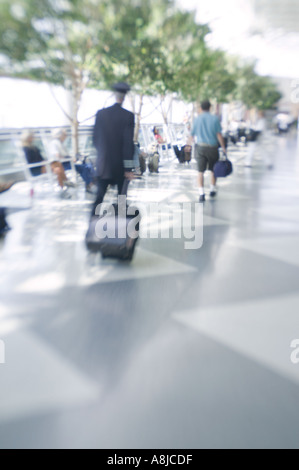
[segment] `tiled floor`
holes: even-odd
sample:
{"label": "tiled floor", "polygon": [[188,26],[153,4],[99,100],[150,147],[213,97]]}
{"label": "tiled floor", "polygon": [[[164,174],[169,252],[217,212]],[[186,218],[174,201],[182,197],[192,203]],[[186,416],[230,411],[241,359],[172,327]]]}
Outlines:
{"label": "tiled floor", "polygon": [[[0,344],[5,353],[0,356],[0,448],[196,449],[201,448],[299,448],[299,365],[291,362],[291,342],[299,337],[299,153],[295,136],[273,137],[274,169],[268,170],[259,154],[252,168],[244,168],[245,148],[231,148],[230,155],[235,167],[233,175],[220,181],[217,200],[208,200],[198,211],[203,222],[203,243],[199,249],[185,249],[186,240],[143,237],[139,240],[132,264],[104,260],[86,251],[84,240],[92,197],[86,197],[80,184],[70,200],[60,200],[46,188],[36,188],[34,200],[30,201],[27,183],[16,185],[5,203],[14,208],[8,217],[12,229],[0,244]],[[174,161],[165,161],[158,175],[147,175],[130,185],[130,199],[147,209],[152,202],[184,211],[183,203],[197,202],[197,175],[195,163],[185,167]],[[143,230],[159,226],[159,220],[153,212],[142,220]],[[112,189],[107,196],[107,201],[114,200],[115,194]]]}

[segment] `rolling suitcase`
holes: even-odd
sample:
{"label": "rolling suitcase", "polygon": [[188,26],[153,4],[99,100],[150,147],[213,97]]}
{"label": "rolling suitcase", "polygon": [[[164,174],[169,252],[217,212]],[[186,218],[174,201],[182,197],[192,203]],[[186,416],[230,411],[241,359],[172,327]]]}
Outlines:
{"label": "rolling suitcase", "polygon": [[189,145],[185,145],[182,150],[183,150],[184,156],[184,162],[187,162],[189,164],[191,160],[192,152],[192,147]]}
{"label": "rolling suitcase", "polygon": [[115,258],[115,259],[131,261],[134,255],[135,247],[139,237],[139,232],[141,215],[137,208],[129,206],[125,203],[123,198],[119,198],[118,203],[111,205],[109,210],[101,216],[95,216],[91,219],[85,240],[87,249],[92,252],[100,252],[103,258]]}
{"label": "rolling suitcase", "polygon": [[158,173],[159,171],[159,161],[160,157],[158,153],[156,151],[154,154],[149,156],[148,163],[148,168],[151,174],[152,173]]}

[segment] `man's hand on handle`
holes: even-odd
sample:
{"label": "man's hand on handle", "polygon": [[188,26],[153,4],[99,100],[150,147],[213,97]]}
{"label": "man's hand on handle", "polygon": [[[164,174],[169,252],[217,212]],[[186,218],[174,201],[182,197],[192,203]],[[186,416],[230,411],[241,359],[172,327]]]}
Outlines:
{"label": "man's hand on handle", "polygon": [[136,178],[136,176],[133,172],[129,171],[131,172],[127,171],[129,172],[125,172],[125,175],[124,173],[125,178],[129,180],[130,181]]}

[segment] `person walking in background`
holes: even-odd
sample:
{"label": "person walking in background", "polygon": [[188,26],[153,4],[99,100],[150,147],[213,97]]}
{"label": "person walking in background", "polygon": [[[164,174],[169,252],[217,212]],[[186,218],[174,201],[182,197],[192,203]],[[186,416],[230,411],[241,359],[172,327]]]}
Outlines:
{"label": "person walking in background", "polygon": [[91,216],[96,215],[96,209],[98,205],[102,203],[109,185],[117,185],[118,189],[118,195],[122,194],[125,180],[131,180],[135,177],[133,172],[134,164],[134,127],[135,121],[133,113],[127,110],[122,107],[126,94],[130,89],[129,85],[121,81],[113,86],[115,94],[115,104],[107,108],[103,108],[97,112],[93,132],[93,144],[97,151],[96,171],[98,187],[97,195],[92,210]]}
{"label": "person walking in background", "polygon": [[[45,161],[38,147],[34,143],[34,133],[31,131],[25,131],[22,135],[21,139],[22,145],[23,150],[28,164],[36,164],[41,163]],[[39,176],[42,174],[46,173],[46,166],[39,166],[30,168],[31,176]]]}
{"label": "person walking in background", "polygon": [[270,157],[269,151],[267,149],[265,144],[266,138],[267,125],[264,113],[261,109],[258,113],[256,121],[251,127],[251,139],[248,143],[248,149],[245,161],[245,166],[251,168],[255,154],[259,151],[268,169],[270,169],[273,167],[273,163]]}
{"label": "person walking in background", "polygon": [[191,131],[191,138],[195,139],[195,155],[197,160],[199,176],[198,175],[199,197],[199,202],[205,202],[204,177],[204,172],[208,169],[211,173],[210,197],[214,198],[217,194],[216,185],[216,179],[213,170],[215,164],[219,159],[219,143],[225,155],[226,155],[226,151],[225,142],[222,133],[221,125],[218,117],[210,113],[211,104],[207,99],[201,103],[201,112],[194,121]]}

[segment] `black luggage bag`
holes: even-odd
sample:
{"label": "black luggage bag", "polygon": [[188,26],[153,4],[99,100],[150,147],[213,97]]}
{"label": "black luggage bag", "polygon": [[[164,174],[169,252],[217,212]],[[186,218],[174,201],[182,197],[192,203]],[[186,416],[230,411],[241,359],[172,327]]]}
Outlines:
{"label": "black luggage bag", "polygon": [[91,219],[85,240],[88,250],[92,252],[100,252],[103,258],[115,258],[115,259],[131,261],[134,255],[135,247],[139,237],[139,232],[141,215],[139,209],[123,204],[123,198],[121,204],[114,204],[110,206],[110,210],[101,216],[95,216]]}
{"label": "black luggage bag", "polygon": [[181,147],[177,145],[174,145],[173,148],[176,156],[181,164],[186,163],[184,162],[190,163],[192,154],[192,146],[188,145],[185,145]]}
{"label": "black luggage bag", "polygon": [[177,146],[179,145],[174,145],[173,148],[174,151],[176,156],[180,163],[181,163],[181,157],[182,151],[181,147]]}
{"label": "black luggage bag", "polygon": [[261,133],[261,132],[251,128],[252,129],[249,129],[247,133],[246,138],[248,142],[253,142],[257,141]]}

